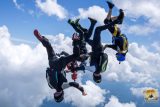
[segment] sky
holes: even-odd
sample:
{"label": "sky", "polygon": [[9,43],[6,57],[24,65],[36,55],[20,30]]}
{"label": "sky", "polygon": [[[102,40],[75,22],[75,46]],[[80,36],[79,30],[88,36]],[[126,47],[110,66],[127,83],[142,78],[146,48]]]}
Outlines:
{"label": "sky", "polygon": [[[69,18],[73,19],[80,18],[80,22],[84,27],[88,28],[90,24],[87,18],[92,17],[98,21],[97,26],[103,25],[103,21],[107,15],[108,9],[105,0],[1,0],[0,3],[0,81],[0,107],[51,107],[95,107],[160,107],[160,102],[148,103],[144,101],[143,91],[147,89],[155,89],[160,90],[159,78],[160,72],[160,30],[160,9],[159,11],[160,4],[160,0],[111,0],[115,5],[113,12],[113,16],[117,16],[121,7],[125,13],[125,18],[123,23],[120,27],[123,33],[127,35],[129,42],[129,51],[126,57],[126,61],[120,64],[116,60],[115,55],[115,51],[108,49],[105,50],[109,57],[109,61],[107,69],[102,75],[103,80],[100,84],[96,84],[92,79],[92,73],[88,72],[85,73],[79,72],[78,82],[83,85],[88,95],[84,97],[78,90],[71,88],[65,90],[65,98],[62,103],[58,104],[53,100],[53,94],[56,90],[52,90],[48,87],[45,75],[46,66],[48,68],[47,54],[44,48],[33,35],[33,30],[37,29],[51,41],[52,45],[57,53],[64,50],[70,53],[72,52],[72,44],[71,35],[75,32],[71,26],[66,22]],[[107,30],[101,33],[102,43],[111,43],[111,35]],[[67,74],[67,80],[72,81],[69,74]],[[87,46],[89,50],[91,48]]]}

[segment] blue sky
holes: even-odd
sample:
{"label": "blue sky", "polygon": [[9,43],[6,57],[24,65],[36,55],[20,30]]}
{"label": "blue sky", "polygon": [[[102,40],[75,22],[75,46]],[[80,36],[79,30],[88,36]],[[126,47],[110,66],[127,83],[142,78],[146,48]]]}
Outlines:
{"label": "blue sky", "polygon": [[[21,9],[17,9],[12,0],[4,0],[6,1],[1,1],[1,7],[0,13],[1,11],[1,17],[0,24],[3,25],[7,25],[12,35],[16,38],[20,38],[33,41],[32,36],[33,36],[32,33],[33,29],[37,28],[38,29],[43,33],[46,34],[51,34],[55,35],[59,33],[64,33],[68,36],[72,35],[72,34],[74,31],[67,23],[68,18],[73,18],[71,17],[76,16],[79,14],[78,11],[79,8],[83,8],[86,9],[91,6],[96,5],[106,9],[106,12],[108,9],[106,3],[102,0],[101,1],[93,0],[89,0],[87,1],[83,0],[79,1],[71,0],[58,0],[58,3],[64,7],[69,13],[69,16],[65,19],[61,20],[56,16],[55,15],[49,16],[41,11],[36,5],[35,1],[33,0],[27,1],[29,0],[17,0],[17,2],[21,7]],[[140,43],[144,41],[151,42],[152,38],[149,37],[145,38],[142,36],[143,37],[138,37],[137,40]],[[84,26],[88,27],[89,25],[88,20],[82,20],[81,22]],[[126,17],[124,23],[131,24],[135,23],[133,22],[132,21],[131,23],[130,18]],[[139,23],[144,23],[145,20],[143,18],[139,18],[141,19],[135,20]],[[130,41],[134,41],[134,34],[130,35],[128,37]],[[103,34],[105,35],[101,36],[106,40],[110,39],[110,37],[108,38],[107,39],[106,32],[105,30]],[[116,7],[113,14],[117,15],[118,14],[118,10]],[[32,14],[28,12],[30,11],[31,11],[35,12],[31,15]],[[56,28],[55,26],[56,24]]]}
{"label": "blue sky", "polygon": [[[42,93],[43,98],[39,99],[42,104],[39,105],[39,107],[50,107],[54,106],[59,107],[67,106],[65,107],[80,106],[75,100],[67,98],[67,100],[60,104],[56,104],[49,96],[53,95],[48,95],[49,91],[48,87],[44,78],[44,70],[47,65],[47,60],[39,64],[46,56],[45,52],[43,48],[33,36],[33,31],[36,27],[43,34],[47,35],[51,35],[51,39],[53,39],[53,45],[57,46],[55,50],[62,49],[66,49],[72,50],[68,42],[66,37],[71,37],[74,31],[67,21],[70,18],[75,19],[73,18],[77,17],[81,18],[80,23],[84,26],[88,28],[90,23],[86,17],[92,17],[98,20],[97,26],[102,25],[103,20],[107,13],[108,9],[107,5],[104,0],[0,0],[0,37],[5,35],[7,41],[1,44],[2,48],[0,47],[0,73],[2,73],[2,77],[10,77],[14,79],[16,84],[19,83],[21,88],[23,89],[23,82],[16,82],[20,79],[16,79],[17,75],[21,75],[27,78],[32,74],[31,71],[37,69],[34,76],[30,78],[36,81],[32,83],[28,82],[26,83],[32,86],[33,91],[35,98],[38,98],[38,94]],[[160,24],[159,25],[160,17],[160,10],[159,12],[160,0],[151,0],[153,1],[143,0],[139,1],[139,0],[132,1],[128,0],[111,0],[116,6],[113,10],[113,15],[118,15],[118,9],[120,8],[124,9],[125,13],[125,19],[123,25],[121,25],[122,32],[126,34],[129,40],[130,44],[128,59],[125,63],[118,65],[115,61],[114,53],[111,49],[106,51],[109,55],[110,61],[108,67],[107,72],[104,73],[104,80],[101,84],[97,84],[93,85],[92,77],[92,74],[88,73],[83,75],[80,82],[88,86],[93,86],[97,88],[96,92],[100,92],[100,98],[104,100],[100,102],[94,106],[101,107],[110,107],[114,101],[116,102],[118,98],[117,105],[122,105],[125,107],[159,107],[160,103],[146,103],[143,98],[143,97],[138,91],[144,88],[149,87],[155,88],[160,90],[159,83],[160,82],[157,75],[159,75],[160,53],[160,41],[159,43],[160,35],[160,30],[159,32]],[[102,41],[105,43],[111,43],[111,35],[107,30],[102,33]],[[37,83],[39,79],[36,75],[38,75],[43,78],[42,80],[44,84],[38,83],[38,87],[42,87],[37,91],[37,94],[34,93],[35,88],[33,83]],[[11,83],[8,80],[5,88],[1,87],[0,95],[12,87]],[[3,102],[2,105],[6,105],[10,107],[6,102],[9,95],[5,94],[4,98],[0,98]],[[19,107],[22,101],[15,100],[14,104]],[[27,68],[28,72],[25,72],[24,75],[20,73],[23,68]],[[34,105],[30,105],[29,101],[24,104],[23,107],[31,106],[35,107]],[[12,66],[16,75],[12,75],[9,70],[12,70]],[[105,94],[101,90],[109,91],[109,93]],[[35,99],[36,105],[38,105],[39,101]],[[33,62],[28,59],[30,58],[35,60]],[[92,83],[86,83],[89,79]],[[16,85],[15,90],[20,86]],[[8,32],[11,37],[7,37]],[[2,65],[8,64],[8,67]],[[1,71],[7,71],[3,74]],[[21,68],[21,63],[24,67]],[[38,70],[42,71],[39,74]],[[32,52],[34,55],[30,55]],[[41,57],[37,55],[43,55]],[[27,95],[23,93],[25,97]],[[81,101],[84,101],[83,97]],[[72,97],[75,98],[74,94]],[[29,91],[24,91],[27,93]],[[6,47],[6,49],[2,47]],[[87,104],[89,103],[83,102]],[[130,103],[133,102],[134,104]]]}

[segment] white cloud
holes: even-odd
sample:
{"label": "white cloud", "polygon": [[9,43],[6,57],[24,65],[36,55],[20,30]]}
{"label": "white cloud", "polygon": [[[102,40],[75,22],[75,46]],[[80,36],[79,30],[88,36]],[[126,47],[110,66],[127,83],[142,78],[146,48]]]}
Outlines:
{"label": "white cloud", "polygon": [[127,29],[127,32],[130,34],[139,35],[144,36],[148,36],[149,33],[152,33],[156,30],[154,29],[150,26],[146,25],[147,26],[141,25],[131,25],[133,26],[129,26]]}
{"label": "white cloud", "polygon": [[72,89],[65,90],[67,91],[66,93],[66,97],[65,102],[71,102],[72,104],[73,105],[77,107],[94,107],[104,102],[105,98],[104,95],[106,94],[105,90],[104,90],[100,88],[92,82],[91,81],[87,81],[86,84],[87,85],[83,85],[87,93],[87,96],[82,96],[82,94],[77,90],[72,88]]}
{"label": "white cloud", "polygon": [[13,2],[17,9],[24,11],[24,10],[21,6],[21,5],[17,3],[17,0],[13,0]]}
{"label": "white cloud", "polygon": [[[53,100],[53,93],[48,86],[47,83],[45,76],[45,72],[46,68],[48,65],[47,54],[45,49],[40,43],[38,44],[33,48],[32,49],[29,45],[23,44],[15,45],[11,40],[11,36],[6,26],[2,26],[0,29],[0,79],[1,77],[0,86],[0,106],[3,107],[37,107],[42,104],[42,101],[46,98],[50,99],[48,100]],[[68,88],[70,89],[65,90],[65,97],[66,97],[65,101],[66,103],[70,102],[74,105],[78,106],[79,102],[78,103],[79,100],[83,101],[83,105],[82,106],[88,105],[89,106],[94,106],[104,102],[106,91],[102,89],[90,81],[87,81],[85,85],[84,84],[85,89],[88,94],[86,97],[82,96],[80,92],[77,90],[73,88]],[[60,34],[56,36],[47,36],[54,45],[53,46],[56,52],[61,52],[59,51],[64,50],[70,53],[72,52],[71,44],[72,42],[71,38],[67,37],[64,36],[64,34]],[[80,73],[77,82],[81,82],[81,75]],[[94,103],[90,104],[89,105],[88,99]],[[71,80],[69,75],[68,74],[69,81]]]}
{"label": "white cloud", "polygon": [[157,51],[160,53],[160,43],[158,42],[154,42],[152,45],[156,50]]}
{"label": "white cloud", "polygon": [[104,106],[107,107],[136,107],[135,103],[132,102],[128,103],[122,103],[118,101],[120,100],[116,97],[114,96],[110,96],[112,97],[108,100],[111,100]]}
{"label": "white cloud", "polygon": [[43,100],[46,96],[48,92],[48,90],[45,79],[45,67],[47,62],[45,55],[45,50],[43,50],[42,46],[38,45],[37,47],[33,49],[29,46],[24,44],[16,45],[13,44],[10,40],[10,35],[6,26],[2,26],[4,27],[0,27],[0,78],[1,78],[0,85],[0,106],[4,106],[9,107],[13,106],[18,107],[28,107],[28,106],[32,107],[36,107],[41,104]]}
{"label": "white cloud", "polygon": [[143,87],[141,88],[130,88],[131,91],[133,95],[137,96],[138,97],[144,97],[144,94],[143,94],[146,89],[155,89],[151,87]]}
{"label": "white cloud", "polygon": [[104,8],[97,6],[92,6],[87,9],[80,8],[78,9],[79,13],[79,16],[77,17],[84,19],[89,18],[87,17],[91,17],[95,19],[101,23],[102,24],[107,15],[107,13],[106,13]]}
{"label": "white cloud", "polygon": [[[159,11],[160,1],[158,0],[150,0],[152,1],[144,0],[125,0],[121,1],[117,0],[113,0],[113,1],[118,8],[121,8],[125,10],[126,16],[130,17],[131,18],[136,18],[137,21],[138,19],[143,17],[144,19],[142,23],[138,25],[129,26],[132,28],[128,28],[133,31],[129,33],[140,35],[142,36],[145,35],[149,35],[149,33],[151,33],[156,30],[160,27],[159,20],[160,22],[159,16],[160,18],[160,9]],[[128,29],[127,27],[126,31]]]}
{"label": "white cloud", "polygon": [[113,81],[117,81],[118,82],[119,81],[119,77],[117,73],[113,72],[109,73],[108,73],[106,77],[107,80]]}
{"label": "white cloud", "polygon": [[57,3],[57,0],[46,0],[44,1],[40,0],[36,0],[36,4],[38,8],[39,8],[45,13],[49,16],[55,15],[59,17],[57,18],[63,19],[67,17],[67,13],[68,14],[66,9]]}
{"label": "white cloud", "polygon": [[105,79],[115,81],[121,81],[128,82],[134,84],[144,84],[148,86],[151,85],[159,87],[158,86],[159,76],[157,75],[160,75],[159,71],[160,67],[159,65],[160,63],[160,54],[158,53],[149,51],[144,45],[140,46],[136,43],[131,43],[129,47],[129,51],[126,57],[126,61],[121,63],[122,64],[118,64],[118,62],[115,57],[115,53],[113,50],[109,49],[106,50],[106,54],[107,52],[109,56],[109,60],[108,67],[107,71],[103,74]]}

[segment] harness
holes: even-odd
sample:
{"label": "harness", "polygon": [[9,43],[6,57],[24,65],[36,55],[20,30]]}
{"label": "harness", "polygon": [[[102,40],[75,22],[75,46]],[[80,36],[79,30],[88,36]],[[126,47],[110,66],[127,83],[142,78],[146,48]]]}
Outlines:
{"label": "harness", "polygon": [[105,53],[103,53],[100,57],[99,65],[100,69],[100,72],[105,72],[107,68],[108,62],[108,55]]}
{"label": "harness", "polygon": [[117,36],[118,32],[118,30],[119,30],[117,25],[114,25],[114,32],[112,34],[113,36]]}
{"label": "harness", "polygon": [[127,37],[123,34],[119,35],[123,38],[123,50],[119,52],[123,53],[127,53],[128,51],[128,41]]}
{"label": "harness", "polygon": [[60,84],[64,83],[62,82],[67,82],[66,77],[65,79],[66,75],[64,71],[63,69],[60,74],[59,72],[58,74],[58,71],[53,70],[55,69],[47,68],[46,73],[46,77],[48,84],[51,89],[59,89],[60,88]]}
{"label": "harness", "polygon": [[123,34],[118,35],[120,36],[113,36],[112,39],[112,43],[115,44],[115,40],[120,38],[124,39],[123,40],[122,44],[123,42],[122,46],[123,44],[122,49],[122,51],[119,46],[117,46],[117,50],[118,52],[126,54],[128,51],[128,41],[127,37]]}
{"label": "harness", "polygon": [[[101,53],[100,55],[99,53],[99,58],[96,59],[95,57],[91,55],[90,58],[90,66],[93,66],[94,65],[99,72],[105,72],[107,68],[108,62],[108,55],[105,53]],[[98,70],[97,68],[98,66]]]}

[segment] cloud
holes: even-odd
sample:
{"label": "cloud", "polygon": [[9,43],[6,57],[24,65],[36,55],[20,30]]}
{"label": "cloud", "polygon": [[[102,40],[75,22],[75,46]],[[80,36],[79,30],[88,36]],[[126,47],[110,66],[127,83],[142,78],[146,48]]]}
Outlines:
{"label": "cloud", "polygon": [[36,0],[36,4],[38,8],[39,8],[45,13],[49,16],[56,15],[58,18],[63,19],[67,17],[67,13],[68,14],[66,9],[57,3],[57,0],[44,0],[46,1],[40,0]]}
{"label": "cloud", "polygon": [[17,9],[24,11],[24,10],[21,6],[21,5],[17,3],[17,0],[13,0],[13,2]]}
{"label": "cloud", "polygon": [[[53,92],[56,90],[51,90],[48,86],[45,76],[45,71],[48,66],[48,61],[47,54],[45,49],[40,43],[33,47],[33,48],[28,45],[24,43],[16,45],[12,42],[10,33],[9,32],[7,27],[3,25],[0,29],[0,79],[1,77],[0,86],[0,106],[3,107],[37,107],[41,105],[46,98],[52,101],[53,101]],[[87,81],[85,85],[84,84],[85,89],[88,94],[86,97],[82,96],[80,92],[78,90],[71,88],[65,90],[65,103],[73,102],[72,103],[72,104],[78,106],[80,103],[77,101],[83,101],[82,107],[86,105],[90,106],[94,106],[104,102],[105,98],[106,91],[93,83],[94,82],[88,81]],[[55,52],[59,52],[62,50],[64,50],[70,53],[72,53],[71,41],[72,41],[70,37],[65,37],[64,34],[59,34],[55,36],[51,35],[47,36],[53,45]],[[81,79],[83,75],[79,74],[78,80],[76,80],[80,83],[81,83]],[[67,77],[70,82],[71,78],[69,74],[68,73]],[[94,102],[92,103],[88,102],[88,98],[89,100]],[[22,42],[25,42],[23,41],[19,40]]]}
{"label": "cloud", "polygon": [[[9,106],[24,107],[36,107],[41,104],[44,99],[49,97],[52,98],[51,91],[47,85],[45,77],[45,69],[48,65],[47,55],[45,48],[41,44],[37,44],[33,49],[30,46],[23,43],[16,45],[11,41],[11,36],[6,26],[2,26],[0,29],[0,79],[1,77],[0,86],[0,102],[0,106],[4,106],[11,107]],[[120,64],[118,64],[114,55],[116,53],[112,50],[107,48],[106,52],[109,56],[108,68],[106,72],[102,74],[105,82],[105,79],[112,81],[125,82],[132,84],[137,85],[143,84],[143,86],[149,87],[153,86],[155,87],[159,87],[158,83],[159,79],[159,74],[160,56],[159,52],[153,52],[149,51],[146,47],[142,45],[138,45],[137,43],[131,43],[129,48],[129,52],[127,56],[127,61]],[[84,102],[81,106],[96,106],[102,103],[104,103],[106,91],[102,89],[90,81],[87,81],[84,86],[89,96],[83,97],[78,90],[72,88],[65,90],[65,94],[66,98],[64,102],[73,104],[75,106],[80,105],[79,100]],[[62,49],[72,54],[72,49],[71,45],[72,41],[71,38],[67,37],[63,34],[59,34],[55,36],[49,35],[46,37],[49,38],[56,52],[60,52]],[[131,88],[132,93],[136,93],[135,89]],[[95,103],[90,103],[86,99],[89,99]],[[81,79],[79,81],[81,84]],[[31,101],[34,100],[34,103]]]}
{"label": "cloud", "polygon": [[[147,11],[149,12],[142,11],[140,10],[145,10],[144,8],[139,10],[139,9],[141,5],[139,5],[137,2],[125,0],[127,2],[121,1],[114,1],[114,2],[118,8],[121,8],[125,10],[126,17],[129,17],[132,21],[134,18],[134,24],[130,25],[126,24],[122,26],[122,30],[127,33],[130,34],[132,34],[138,36],[148,36],[150,32],[151,33],[157,31],[157,27],[160,27],[160,25],[155,24],[159,22],[159,18],[155,18],[159,16],[158,14],[158,16],[154,14],[153,13],[153,17],[150,13],[151,11],[148,9]],[[73,18],[77,18],[85,19],[89,17],[91,17],[95,19],[101,24],[103,24],[103,22],[107,15],[107,13],[104,8],[103,8],[99,6],[94,5],[86,9],[82,8],[80,8],[78,9],[79,15]],[[139,20],[141,17],[142,15],[145,18],[143,23],[138,24],[137,25],[136,20]],[[140,6],[139,7],[135,13],[135,8],[133,8],[135,4],[138,4],[136,7]],[[152,22],[156,21],[156,23],[152,23]],[[144,5],[146,5],[145,3],[147,2],[145,2]],[[151,1],[150,1],[151,3],[153,2]],[[143,3],[143,2],[141,3],[142,5]],[[154,21],[150,21],[153,20],[155,20]],[[150,5],[153,6],[155,5]],[[152,8],[151,6],[150,8]],[[158,9],[157,7],[156,9]],[[143,28],[143,32],[142,30]]]}
{"label": "cloud", "polygon": [[158,42],[154,42],[152,45],[152,47],[156,49],[156,51],[160,53],[160,43]]}
{"label": "cloud", "polygon": [[73,105],[77,107],[94,107],[104,102],[105,98],[104,96],[106,93],[106,91],[100,88],[92,82],[91,81],[87,81],[86,84],[87,85],[83,85],[87,93],[87,96],[82,96],[80,92],[77,90],[72,88],[72,89],[65,90],[67,91],[66,93],[66,97],[65,102],[71,102],[72,104]]}
{"label": "cloud", "polygon": [[[141,25],[131,25],[133,26],[129,26],[129,28],[127,30],[128,33],[131,34],[144,36],[148,36],[149,33],[151,33],[155,32],[155,29],[154,29],[150,26],[145,25],[147,26]],[[142,30],[143,28],[143,32]]]}
{"label": "cloud", "polygon": [[30,44],[34,45],[38,44],[36,42],[28,41],[23,39],[15,38],[12,37],[11,40],[15,42],[22,43]]}
{"label": "cloud", "polygon": [[118,64],[118,62],[115,57],[115,53],[113,50],[109,49],[108,48],[105,52],[109,55],[109,60],[108,67],[106,71],[103,75],[105,75],[104,78],[108,80],[115,81],[128,82],[137,85],[144,84],[148,86],[151,85],[159,87],[158,80],[159,82],[159,76],[157,75],[160,75],[159,73],[160,65],[159,67],[160,61],[160,54],[157,52],[152,52],[148,50],[145,46],[141,45],[141,46],[136,43],[131,43],[129,46],[129,51],[126,57],[127,60],[124,62],[120,64]]}
{"label": "cloud", "polygon": [[91,17],[97,20],[102,24],[103,24],[103,21],[106,17],[107,13],[106,13],[104,8],[100,7],[95,5],[96,6],[92,6],[87,9],[80,8],[78,9],[79,15],[78,17],[84,19],[85,19],[89,17]]}
{"label": "cloud", "polygon": [[10,37],[10,35],[6,26],[1,26],[3,27],[0,27],[0,74],[1,81],[0,82],[0,106],[4,107],[9,107],[13,106],[18,107],[28,107],[28,106],[32,107],[36,107],[41,104],[43,100],[46,96],[48,92],[48,90],[45,79],[45,67],[47,62],[45,55],[45,50],[43,50],[42,46],[38,45],[37,47],[33,49],[29,46],[25,44],[15,45],[11,42]]}
{"label": "cloud", "polygon": [[[160,18],[160,9],[159,11],[160,1],[158,0],[150,0],[152,1],[144,0],[125,0],[121,1],[117,0],[113,0],[113,1],[118,8],[120,8],[124,9],[127,17],[132,18],[136,18],[136,20],[138,20],[143,17],[144,18],[142,23],[141,23],[137,25],[136,24],[132,26],[129,26],[132,31],[132,32],[129,33],[140,35],[142,36],[145,35],[149,35],[149,33],[151,33],[156,30],[160,27],[159,20],[160,22],[159,16]],[[143,31],[141,31],[138,29],[143,29]],[[126,31],[128,29],[127,27]],[[136,29],[138,30],[135,30]]]}
{"label": "cloud", "polygon": [[135,103],[132,102],[128,103],[122,103],[118,101],[120,100],[116,97],[114,96],[110,96],[112,97],[108,100],[110,101],[104,106],[107,107],[136,107]]}

